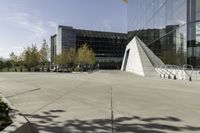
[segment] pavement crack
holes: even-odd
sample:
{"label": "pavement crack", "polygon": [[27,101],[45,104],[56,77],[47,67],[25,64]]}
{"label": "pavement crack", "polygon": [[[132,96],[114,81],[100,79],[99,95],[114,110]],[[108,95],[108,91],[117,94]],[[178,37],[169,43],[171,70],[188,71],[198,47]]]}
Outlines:
{"label": "pavement crack", "polygon": [[90,79],[95,75],[93,75],[87,78],[87,79],[83,81],[79,84],[65,92],[61,95],[49,102],[38,109],[34,111],[31,113],[29,114],[34,114],[40,111],[46,107],[54,103],[62,98],[68,94],[78,89],[81,89],[79,88],[87,82],[91,80]]}
{"label": "pavement crack", "polygon": [[19,93],[12,95],[6,97],[6,98],[10,98],[21,95],[32,92],[41,90],[41,88],[35,88],[37,89],[33,89],[29,90]]}

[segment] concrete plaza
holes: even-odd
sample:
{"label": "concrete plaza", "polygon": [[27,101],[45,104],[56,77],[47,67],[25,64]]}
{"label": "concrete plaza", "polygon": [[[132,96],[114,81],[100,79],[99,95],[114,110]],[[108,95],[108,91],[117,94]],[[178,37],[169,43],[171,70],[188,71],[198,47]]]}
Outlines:
{"label": "concrete plaza", "polygon": [[40,133],[97,133],[116,132],[123,133],[127,132],[138,133],[200,133],[200,81],[189,82],[189,81],[145,78],[129,73],[117,71],[97,71],[99,72],[88,73],[76,73],[72,74],[64,73],[0,73],[0,92],[18,109],[33,123]]}

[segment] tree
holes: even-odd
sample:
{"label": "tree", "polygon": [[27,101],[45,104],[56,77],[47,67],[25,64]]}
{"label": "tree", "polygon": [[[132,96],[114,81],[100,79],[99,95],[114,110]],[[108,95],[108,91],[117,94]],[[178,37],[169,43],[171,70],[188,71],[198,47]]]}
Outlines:
{"label": "tree", "polygon": [[122,0],[126,3],[128,3],[128,0]]}
{"label": "tree", "polygon": [[50,56],[50,50],[48,45],[45,39],[44,38],[42,46],[39,52],[39,59],[40,57],[39,61],[40,59],[40,64],[41,64],[45,65],[43,64],[48,63]]}
{"label": "tree", "polygon": [[23,53],[24,55],[23,51],[18,57],[18,65],[20,66],[20,70],[22,73],[24,64],[23,58],[24,56],[23,57]]}
{"label": "tree", "polygon": [[11,61],[10,60],[6,60],[5,62],[5,66],[6,68],[7,66],[8,72],[12,66]]}
{"label": "tree", "polygon": [[18,63],[18,58],[13,51],[12,53],[11,51],[10,55],[10,59],[12,66],[13,67],[17,65]]}
{"label": "tree", "polygon": [[29,47],[25,48],[24,52],[23,53],[23,57],[24,55],[23,60],[25,61],[23,61],[26,68],[30,70],[31,67],[36,67],[39,63],[39,54],[38,49],[36,45],[32,45],[32,47]]}
{"label": "tree", "polygon": [[63,57],[66,61],[65,62],[68,67],[72,67],[75,63],[76,57],[76,53],[75,49],[71,48],[68,49],[67,48],[64,52],[64,56],[63,54],[64,57]]}
{"label": "tree", "polygon": [[5,66],[4,60],[1,58],[0,59],[0,70],[2,70]]}
{"label": "tree", "polygon": [[55,59],[55,63],[60,66],[61,65],[63,65],[63,56],[62,58],[63,55],[62,54],[58,54]]}
{"label": "tree", "polygon": [[60,54],[56,56],[56,59],[55,63],[60,66],[65,67],[72,67],[74,65],[76,58],[76,54],[75,49],[71,48],[68,49],[64,50],[62,50],[64,51]]}
{"label": "tree", "polygon": [[93,51],[91,48],[89,48],[87,44],[83,44],[78,50],[77,55],[77,63],[81,65],[83,65],[87,67],[88,65],[92,65],[95,64],[96,61],[94,52]]}

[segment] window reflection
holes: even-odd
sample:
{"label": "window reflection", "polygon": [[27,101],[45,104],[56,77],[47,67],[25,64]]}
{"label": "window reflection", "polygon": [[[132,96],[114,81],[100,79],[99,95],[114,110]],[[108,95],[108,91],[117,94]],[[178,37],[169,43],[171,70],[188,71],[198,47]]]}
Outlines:
{"label": "window reflection", "polygon": [[200,20],[200,0],[196,0],[196,20]]}
{"label": "window reflection", "polygon": [[128,7],[128,41],[130,41],[133,37],[137,35],[143,42],[147,44],[150,49],[159,57],[160,57],[163,62],[167,64],[176,64],[181,65],[187,63],[187,24],[186,26],[187,20],[187,0],[134,0],[130,0]]}

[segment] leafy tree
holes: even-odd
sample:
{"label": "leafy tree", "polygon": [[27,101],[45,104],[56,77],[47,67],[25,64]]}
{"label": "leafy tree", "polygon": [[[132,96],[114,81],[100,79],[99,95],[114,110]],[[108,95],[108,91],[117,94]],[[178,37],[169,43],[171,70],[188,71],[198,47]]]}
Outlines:
{"label": "leafy tree", "polygon": [[11,60],[6,60],[5,63],[5,67],[6,67],[9,72],[11,67],[12,67]]}
{"label": "leafy tree", "polygon": [[45,39],[44,38],[43,43],[41,49],[39,51],[40,64],[43,64],[43,66],[46,62],[47,64],[50,57],[50,50],[48,45]]}
{"label": "leafy tree", "polygon": [[62,58],[63,55],[62,54],[58,54],[55,59],[55,63],[58,65],[63,65],[63,56]]}
{"label": "leafy tree", "polygon": [[94,52],[93,51],[91,48],[89,48],[87,44],[83,44],[78,50],[77,55],[77,63],[81,65],[85,65],[86,66],[95,64],[96,61]]}
{"label": "leafy tree", "polygon": [[20,68],[21,73],[23,71],[24,61],[24,52],[22,52],[18,57],[18,64]]}
{"label": "leafy tree", "polygon": [[2,70],[5,66],[5,64],[3,58],[0,58],[0,70]]}
{"label": "leafy tree", "polygon": [[38,49],[36,45],[32,45],[32,47],[29,47],[25,48],[24,52],[23,53],[23,57],[24,55],[23,60],[25,61],[23,61],[26,68],[30,70],[31,67],[36,67],[39,63],[39,54]]}
{"label": "leafy tree", "polygon": [[13,51],[12,53],[11,51],[10,56],[10,60],[13,67],[16,66],[17,66],[18,62],[18,58]]}
{"label": "leafy tree", "polygon": [[75,49],[71,48],[64,50],[64,54],[62,55],[65,57],[63,57],[65,61],[66,65],[68,65],[68,67],[72,67],[75,63],[76,57],[76,53]]}
{"label": "leafy tree", "polygon": [[126,3],[128,3],[128,0],[122,0]]}
{"label": "leafy tree", "polygon": [[76,58],[76,54],[75,49],[71,48],[65,50],[62,50],[64,51],[60,54],[56,56],[56,62],[54,62],[60,66],[65,67],[72,67],[74,65]]}

